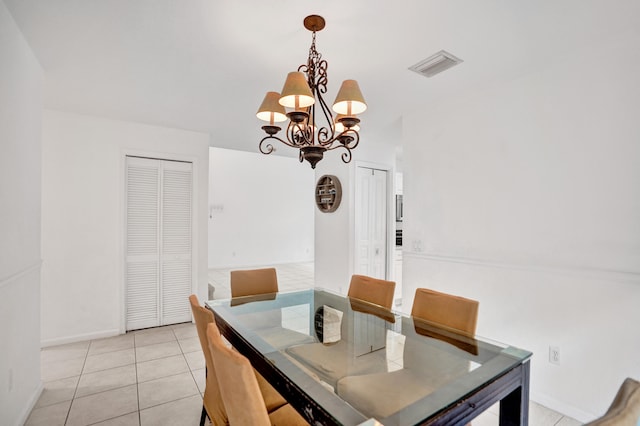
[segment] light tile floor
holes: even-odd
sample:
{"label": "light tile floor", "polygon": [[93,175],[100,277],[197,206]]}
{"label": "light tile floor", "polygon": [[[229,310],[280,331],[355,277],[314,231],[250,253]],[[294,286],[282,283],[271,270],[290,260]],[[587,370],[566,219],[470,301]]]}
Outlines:
{"label": "light tile floor", "polygon": [[202,404],[202,394],[204,390],[205,364],[194,324],[186,323],[169,326],[137,331],[114,337],[45,348],[41,352],[41,362],[44,391],[27,421],[26,425],[145,425],[198,425]]}
{"label": "light tile floor", "polygon": [[[101,425],[105,426],[198,425],[200,416],[205,382],[205,364],[195,327],[192,323],[186,323],[132,332],[118,336],[45,348],[41,352],[42,378],[45,388],[25,425]],[[276,265],[281,291],[313,287],[313,262],[300,264]],[[530,405],[530,426],[573,426],[581,423],[533,402]],[[216,287],[214,298],[229,298],[229,271],[235,268],[209,270],[209,281]],[[497,405],[473,421],[474,426],[498,425]]]}

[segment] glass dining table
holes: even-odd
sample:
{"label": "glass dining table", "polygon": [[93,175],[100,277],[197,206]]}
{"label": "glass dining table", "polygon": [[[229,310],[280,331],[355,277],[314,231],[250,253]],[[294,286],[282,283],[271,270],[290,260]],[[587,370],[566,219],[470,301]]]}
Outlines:
{"label": "glass dining table", "polygon": [[465,424],[499,401],[499,425],[528,425],[530,361],[531,352],[476,336],[465,336],[442,326],[395,312],[376,305],[317,289],[268,294],[230,299],[206,301],[206,306],[213,311],[218,328],[233,347],[248,358],[256,370],[312,425],[343,425],[382,424],[388,426]]}

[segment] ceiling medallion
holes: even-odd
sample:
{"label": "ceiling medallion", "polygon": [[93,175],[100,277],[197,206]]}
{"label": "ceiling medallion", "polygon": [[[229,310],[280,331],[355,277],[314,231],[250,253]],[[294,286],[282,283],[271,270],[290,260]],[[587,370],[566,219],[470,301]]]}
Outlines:
{"label": "ceiling medallion", "polygon": [[[312,40],[307,63],[299,66],[297,71],[289,73],[281,93],[271,92],[267,93],[256,115],[260,119],[269,123],[261,127],[267,135],[259,142],[259,149],[264,154],[271,154],[274,150],[271,140],[276,140],[288,146],[299,149],[299,161],[307,160],[314,170],[326,150],[345,149],[341,157],[344,163],[349,163],[352,158],[352,150],[356,148],[359,142],[359,119],[356,115],[365,111],[367,107],[357,82],[353,80],[344,80],[332,107],[335,117],[323,97],[327,90],[327,62],[316,49],[316,32],[325,28],[325,20],[319,15],[309,15],[304,20],[304,27],[312,32]],[[285,139],[277,136],[281,128],[273,123],[288,121]],[[322,127],[317,119],[322,117],[323,121]]]}

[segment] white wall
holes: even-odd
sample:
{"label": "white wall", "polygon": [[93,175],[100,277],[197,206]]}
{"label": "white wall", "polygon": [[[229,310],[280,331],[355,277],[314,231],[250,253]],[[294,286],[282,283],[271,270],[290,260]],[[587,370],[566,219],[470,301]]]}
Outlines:
{"label": "white wall", "polygon": [[254,266],[313,261],[314,215],[314,175],[308,164],[300,164],[297,158],[286,157],[215,148],[211,148],[209,155],[209,268]]}
{"label": "white wall", "polygon": [[[516,80],[509,81],[438,110],[422,111],[404,119],[404,198],[405,206],[403,291],[404,311],[410,310],[416,287],[429,287],[480,300],[479,334],[533,351],[531,387],[532,399],[584,422],[604,412],[625,376],[640,378],[640,130],[640,36],[637,31],[619,35],[582,51],[576,51]],[[560,347],[561,365],[548,363],[549,345]]]}
{"label": "white wall", "polygon": [[[374,167],[389,170],[390,181],[387,186],[389,200],[388,229],[389,239],[388,250],[390,256],[395,239],[393,194],[395,170],[395,147],[388,143],[376,143],[373,136],[369,139],[362,137],[360,144],[353,152],[353,160],[347,164],[343,163],[340,157],[343,151],[339,149],[325,153],[323,160],[318,163],[315,170],[315,177],[316,181],[326,174],[335,176],[340,180],[342,188],[342,198],[340,206],[335,212],[329,213],[322,212],[315,207],[315,283],[317,287],[329,289],[343,294],[347,293],[351,276],[355,269],[355,195],[355,166]],[[393,262],[388,262],[388,267],[393,268]],[[393,280],[393,270],[390,268],[390,276]]]}
{"label": "white wall", "polygon": [[42,70],[4,3],[0,1],[0,222],[0,353],[0,425],[22,425],[42,390],[40,375],[40,222],[41,204],[40,200],[41,182],[40,177],[42,106]]}
{"label": "white wall", "polygon": [[329,289],[343,294],[347,293],[350,277],[354,270],[354,249],[355,245],[354,218],[355,163],[344,164],[335,151],[324,155],[324,159],[317,164],[315,172],[316,181],[324,175],[335,175],[341,183],[342,191],[341,205],[333,212],[327,213],[315,208],[315,287]]}
{"label": "white wall", "polygon": [[124,219],[124,164],[126,154],[192,161],[194,166],[194,262],[194,278],[198,286],[196,292],[203,301],[207,296],[207,218],[208,134],[105,119],[96,117],[45,110],[44,116],[42,166],[43,181],[42,192],[42,344],[48,345],[118,334],[124,331],[123,293]]}

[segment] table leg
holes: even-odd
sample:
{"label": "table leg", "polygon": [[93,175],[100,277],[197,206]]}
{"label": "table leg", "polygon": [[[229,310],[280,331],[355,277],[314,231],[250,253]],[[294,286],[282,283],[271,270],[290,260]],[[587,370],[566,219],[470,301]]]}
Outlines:
{"label": "table leg", "polygon": [[522,366],[522,379],[521,386],[518,387],[500,401],[500,418],[499,422],[500,426],[528,426],[529,398],[530,363],[531,362],[525,362]]}

